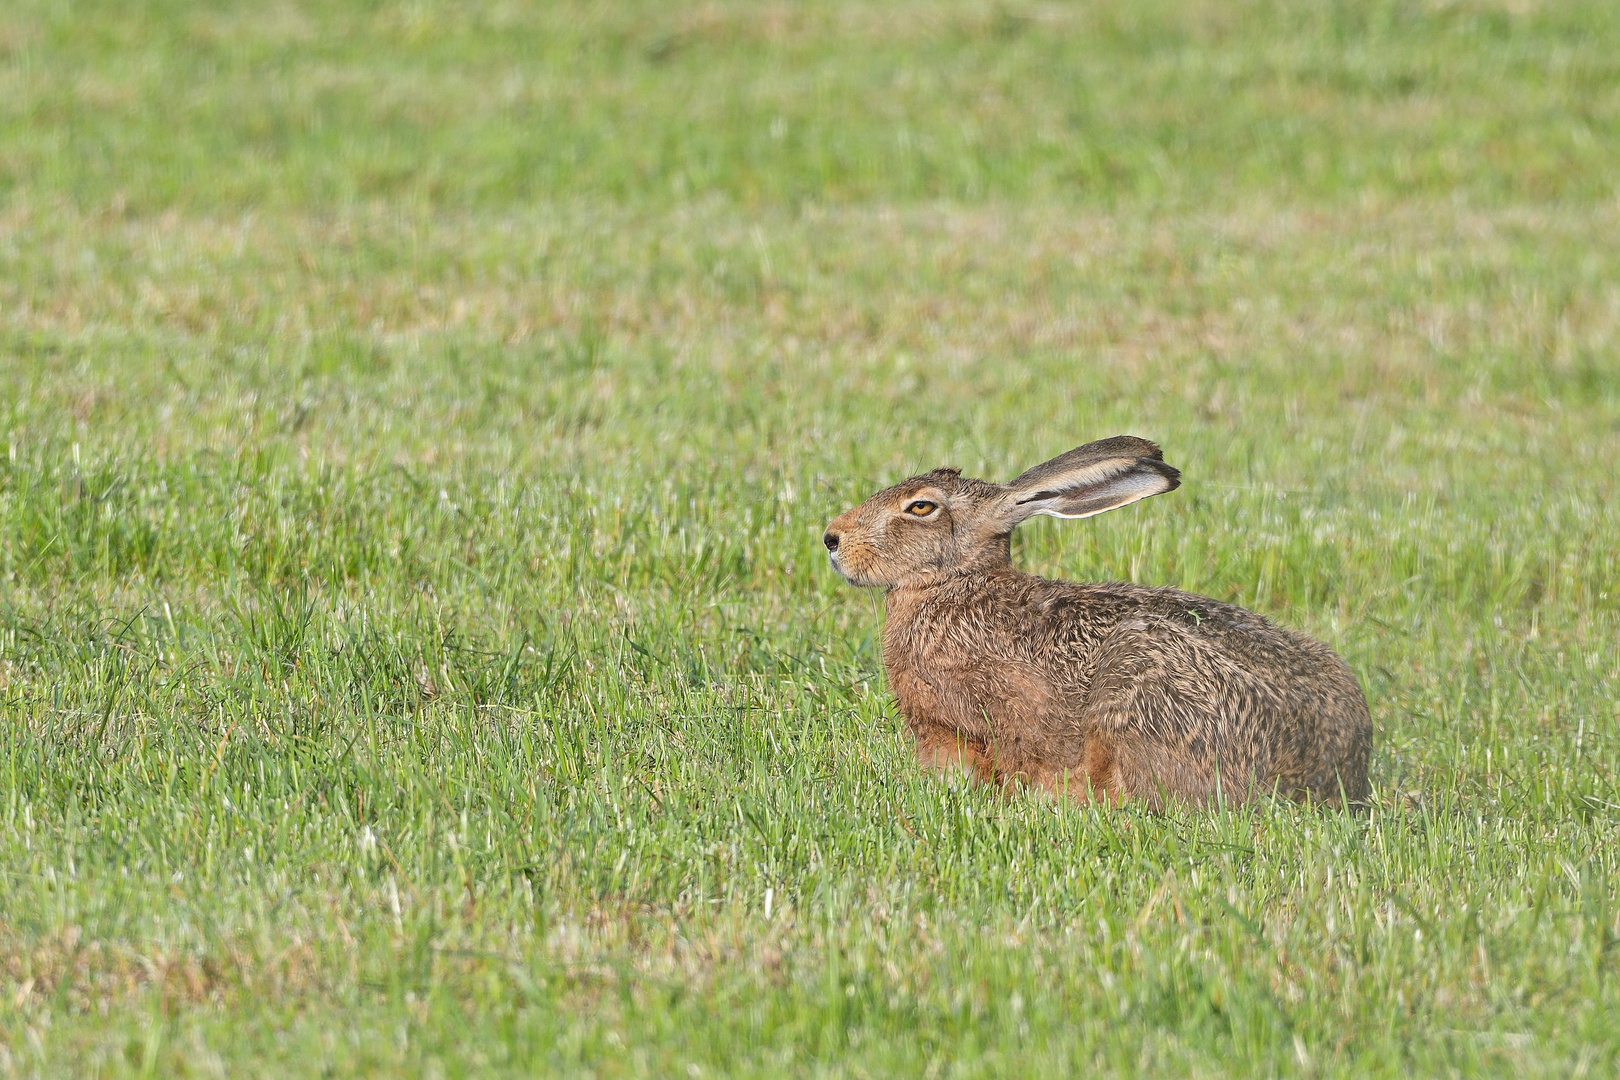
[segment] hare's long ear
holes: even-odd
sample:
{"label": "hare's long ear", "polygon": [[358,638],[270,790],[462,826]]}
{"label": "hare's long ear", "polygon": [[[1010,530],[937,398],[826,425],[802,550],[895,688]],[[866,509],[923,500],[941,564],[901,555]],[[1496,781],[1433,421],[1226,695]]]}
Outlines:
{"label": "hare's long ear", "polygon": [[1086,444],[1030,469],[1006,485],[1008,494],[1002,506],[1008,529],[1029,517],[1041,514],[1065,518],[1085,518],[1179,487],[1179,471],[1163,461],[1158,445],[1132,436],[1120,436]]}

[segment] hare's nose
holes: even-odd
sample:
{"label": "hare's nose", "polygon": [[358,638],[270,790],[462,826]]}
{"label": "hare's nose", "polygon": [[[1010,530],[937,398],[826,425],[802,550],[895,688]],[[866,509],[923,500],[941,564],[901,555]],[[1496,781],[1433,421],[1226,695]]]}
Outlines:
{"label": "hare's nose", "polygon": [[838,534],[830,531],[823,535],[823,543],[829,552],[836,552],[839,546],[840,538]]}

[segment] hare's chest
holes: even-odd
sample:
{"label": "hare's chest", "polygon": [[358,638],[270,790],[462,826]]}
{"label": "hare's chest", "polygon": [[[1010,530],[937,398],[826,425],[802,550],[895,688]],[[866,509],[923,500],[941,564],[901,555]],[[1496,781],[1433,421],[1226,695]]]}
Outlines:
{"label": "hare's chest", "polygon": [[997,745],[1022,757],[1020,747],[1047,746],[1053,733],[1065,727],[1068,711],[1064,695],[1039,668],[1005,652],[941,653],[901,637],[885,641],[885,661],[891,688],[902,716],[915,733],[940,727],[979,742]]}

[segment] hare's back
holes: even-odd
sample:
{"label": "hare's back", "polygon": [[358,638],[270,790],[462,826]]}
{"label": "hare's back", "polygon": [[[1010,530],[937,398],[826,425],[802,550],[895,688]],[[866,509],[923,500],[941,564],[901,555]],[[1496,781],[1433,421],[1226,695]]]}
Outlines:
{"label": "hare's back", "polygon": [[1049,582],[1055,588],[1046,606],[1069,625],[1069,633],[1095,639],[1127,633],[1134,627],[1151,626],[1203,644],[1245,671],[1304,676],[1317,672],[1324,662],[1342,670],[1343,665],[1329,648],[1305,635],[1278,626],[1248,609],[1180,590],[1114,582],[1090,584]]}
{"label": "hare's back", "polygon": [[1133,746],[1157,784],[1170,775],[1213,780],[1215,770],[1228,779],[1244,776],[1261,785],[1335,802],[1341,788],[1355,801],[1365,797],[1370,721],[1364,696],[1350,670],[1328,647],[1306,636],[1278,627],[1246,609],[1178,590],[1111,584],[1083,587],[1072,596],[1089,600],[1094,661],[1087,697],[1087,724],[1119,741],[1122,753]]}

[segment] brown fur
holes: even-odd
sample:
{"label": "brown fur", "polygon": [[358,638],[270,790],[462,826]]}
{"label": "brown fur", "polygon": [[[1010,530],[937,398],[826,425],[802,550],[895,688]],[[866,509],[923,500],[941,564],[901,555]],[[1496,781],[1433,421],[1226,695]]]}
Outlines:
{"label": "brown fur", "polygon": [[1238,804],[1265,790],[1329,805],[1366,800],[1371,727],[1366,701],[1352,673],[1329,648],[1240,608],[1181,591],[1126,584],[1054,581],[1019,572],[1010,564],[1010,530],[1032,514],[1087,517],[1178,486],[1178,476],[1149,441],[1120,437],[1084,445],[1001,486],[940,469],[888,488],[830,522],[825,539],[836,569],[852,583],[888,590],[883,650],[891,688],[916,741],[919,758],[929,766],[967,770],[984,782],[1031,784],[1080,801],[1139,801],[1156,808],[1173,799],[1201,805],[1218,798]]}

